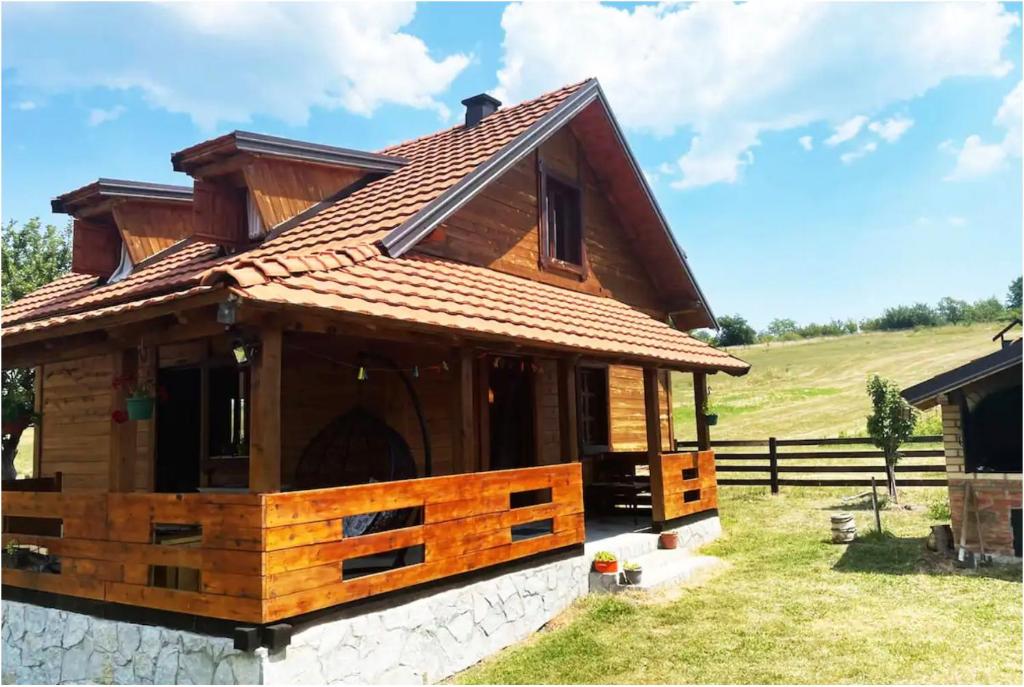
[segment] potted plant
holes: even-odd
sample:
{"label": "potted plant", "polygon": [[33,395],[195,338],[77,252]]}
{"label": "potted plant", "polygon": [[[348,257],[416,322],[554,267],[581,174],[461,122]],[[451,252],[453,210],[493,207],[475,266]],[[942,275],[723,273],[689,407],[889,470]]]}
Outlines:
{"label": "potted plant", "polygon": [[708,426],[713,426],[717,425],[718,419],[718,414],[705,398],[703,412]]}
{"label": "potted plant", "polygon": [[155,400],[154,387],[151,381],[139,381],[133,378],[117,378],[114,383],[115,388],[124,388],[126,392],[126,404],[127,419],[135,421],[152,419]]}
{"label": "potted plant", "polygon": [[661,533],[659,536],[659,548],[664,549],[674,549],[678,548],[679,539],[677,531],[667,531]]}
{"label": "potted plant", "polygon": [[618,570],[618,562],[615,554],[607,551],[599,551],[594,557],[593,566],[594,570],[599,573],[616,573]]}
{"label": "potted plant", "polygon": [[623,574],[627,585],[639,585],[642,580],[642,567],[640,563],[634,562],[626,562],[623,567]]}
{"label": "potted plant", "polygon": [[12,539],[3,547],[2,556],[2,567],[16,569],[20,567],[22,557],[21,554],[22,550],[19,546],[17,539]]}

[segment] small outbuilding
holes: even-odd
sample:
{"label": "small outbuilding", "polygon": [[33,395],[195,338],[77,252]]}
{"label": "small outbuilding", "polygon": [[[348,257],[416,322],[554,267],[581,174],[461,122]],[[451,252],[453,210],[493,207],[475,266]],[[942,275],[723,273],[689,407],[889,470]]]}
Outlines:
{"label": "small outbuilding", "polygon": [[1008,327],[995,337],[1002,343],[999,350],[903,390],[902,394],[909,403],[922,410],[941,405],[941,412],[952,525],[956,543],[975,553],[986,553],[998,559],[1021,558],[1022,468],[1022,339],[1011,340],[1007,335]]}

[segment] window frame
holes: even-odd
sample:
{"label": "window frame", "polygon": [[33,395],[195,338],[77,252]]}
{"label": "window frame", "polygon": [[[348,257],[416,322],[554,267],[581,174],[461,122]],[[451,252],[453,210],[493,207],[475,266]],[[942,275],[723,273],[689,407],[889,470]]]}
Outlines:
{"label": "window frame", "polygon": [[[576,371],[576,396],[578,439],[582,456],[611,452],[612,448],[611,431],[612,433],[611,405],[610,367],[607,363],[589,361],[578,363]],[[585,371],[598,372],[603,374],[605,406],[603,414],[605,425],[605,444],[588,443],[589,438],[585,434],[583,391],[583,379]]]}
{"label": "window frame", "polygon": [[[588,277],[588,263],[586,247],[583,187],[578,179],[572,179],[554,171],[538,156],[537,165],[538,187],[538,209],[539,261],[541,269],[574,277],[582,281]],[[562,260],[551,254],[550,228],[548,221],[549,214],[548,199],[548,183],[550,179],[575,191],[578,199],[577,215],[579,224],[579,245],[580,265]]]}

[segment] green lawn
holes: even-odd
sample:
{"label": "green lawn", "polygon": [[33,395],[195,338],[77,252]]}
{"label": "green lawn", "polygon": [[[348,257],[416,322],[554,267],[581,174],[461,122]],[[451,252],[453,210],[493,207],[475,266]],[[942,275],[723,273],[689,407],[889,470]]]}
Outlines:
{"label": "green lawn", "polygon": [[[588,597],[532,639],[456,677],[462,683],[1021,683],[1021,567],[998,567],[972,572],[955,570],[948,561],[926,551],[923,540],[932,521],[927,505],[943,503],[944,489],[909,490],[902,500],[914,508],[884,510],[883,523],[889,536],[869,535],[850,546],[828,544],[829,517],[848,490],[801,490],[770,497],[761,489],[725,488],[719,493],[726,536],[703,551],[723,558],[729,566],[703,585],[665,590],[656,597]],[[872,528],[870,510],[854,510],[862,536]]]}
{"label": "green lawn", "polygon": [[[893,378],[901,385],[908,386],[997,349],[991,338],[1002,326],[997,324],[951,326],[899,332],[862,334],[789,343],[778,343],[730,348],[730,352],[753,364],[747,376],[736,378],[720,373],[708,377],[712,404],[719,414],[719,424],[711,429],[713,439],[759,439],[774,435],[781,438],[852,436],[864,434],[864,420],[869,411],[864,385],[868,376],[874,373]],[[691,375],[674,374],[673,399],[675,403],[676,437],[682,439],[695,439]]]}
{"label": "green lawn", "polygon": [[31,477],[33,468],[34,429],[30,427],[24,431],[19,442],[15,458],[15,468],[19,478]]}

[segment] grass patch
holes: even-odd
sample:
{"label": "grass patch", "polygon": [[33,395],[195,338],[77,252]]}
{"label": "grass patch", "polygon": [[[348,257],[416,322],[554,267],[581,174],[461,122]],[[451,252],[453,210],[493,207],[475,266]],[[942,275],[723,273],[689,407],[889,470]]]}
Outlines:
{"label": "grass patch", "polygon": [[[996,350],[990,337],[1002,327],[997,323],[966,326],[949,326],[897,332],[879,332],[785,343],[775,343],[733,348],[729,351],[753,365],[747,376],[735,378],[720,374],[709,377],[712,406],[719,412],[719,424],[711,429],[712,439],[755,439],[775,436],[780,438],[862,436],[870,405],[863,387],[868,376],[875,373],[894,379],[905,387]],[[695,439],[692,375],[673,374],[673,396],[677,438]],[[921,433],[937,433],[942,423],[935,412],[925,415]]]}
{"label": "grass patch", "polygon": [[[927,551],[923,543],[932,520],[929,505],[941,490],[915,490],[883,513],[884,534],[874,534],[871,509],[849,509],[839,503],[844,490],[807,489],[771,498],[764,489],[731,488],[720,491],[720,510],[727,535],[703,551],[723,558],[731,565],[701,587],[672,590],[648,603],[634,597],[587,597],[572,608],[573,619],[456,677],[461,683],[725,683],[1019,683],[1021,679],[1021,587],[1019,566],[960,571],[949,560]],[[850,546],[829,543],[829,516],[838,510],[852,510],[862,537]]]}

